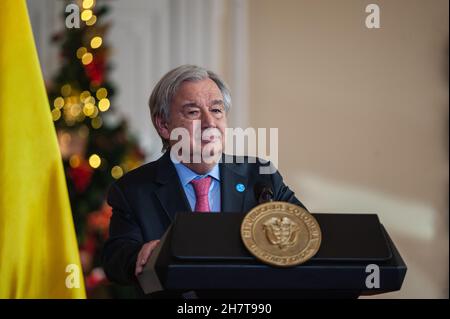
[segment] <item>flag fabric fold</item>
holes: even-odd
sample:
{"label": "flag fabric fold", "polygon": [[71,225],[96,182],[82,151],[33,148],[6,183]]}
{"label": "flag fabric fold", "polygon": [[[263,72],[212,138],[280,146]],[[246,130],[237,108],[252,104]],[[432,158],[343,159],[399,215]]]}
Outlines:
{"label": "flag fabric fold", "polygon": [[62,162],[45,88],[28,16],[25,0],[2,0],[0,11],[0,298],[85,298],[84,282]]}

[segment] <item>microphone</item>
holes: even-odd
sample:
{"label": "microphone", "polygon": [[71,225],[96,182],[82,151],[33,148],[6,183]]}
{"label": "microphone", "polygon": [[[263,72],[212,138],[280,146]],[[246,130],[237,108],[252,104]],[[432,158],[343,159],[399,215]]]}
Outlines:
{"label": "microphone", "polygon": [[254,186],[254,191],[255,197],[259,205],[260,204],[268,202],[273,201],[273,197],[274,195],[272,189],[270,185],[264,182],[257,182]]}

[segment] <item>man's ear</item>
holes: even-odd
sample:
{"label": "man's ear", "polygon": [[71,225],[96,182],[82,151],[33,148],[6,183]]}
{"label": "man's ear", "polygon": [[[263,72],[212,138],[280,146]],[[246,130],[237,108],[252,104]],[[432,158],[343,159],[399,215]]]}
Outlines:
{"label": "man's ear", "polygon": [[156,115],[155,118],[155,123],[156,129],[160,136],[164,139],[169,140],[170,138],[170,132],[169,130],[167,121],[160,115]]}

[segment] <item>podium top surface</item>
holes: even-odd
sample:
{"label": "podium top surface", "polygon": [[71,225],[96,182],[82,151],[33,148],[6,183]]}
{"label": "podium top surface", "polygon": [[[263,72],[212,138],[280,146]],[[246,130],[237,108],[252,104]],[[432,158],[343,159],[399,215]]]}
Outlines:
{"label": "podium top surface", "polygon": [[[240,229],[242,220],[246,213],[190,213],[178,213],[173,226],[172,251],[172,256],[182,261],[232,261],[236,262],[255,261],[254,257],[247,251],[241,240]],[[389,260],[393,255],[376,214],[322,214],[313,214],[321,227],[322,235],[322,242],[319,251],[309,262],[328,262],[332,261],[349,262],[379,262]]]}

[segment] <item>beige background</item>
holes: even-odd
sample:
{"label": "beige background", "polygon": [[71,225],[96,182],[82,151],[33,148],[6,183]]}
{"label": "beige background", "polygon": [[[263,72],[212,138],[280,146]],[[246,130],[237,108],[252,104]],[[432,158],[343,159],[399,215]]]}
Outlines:
{"label": "beige background", "polygon": [[448,1],[376,1],[381,10],[381,29],[369,29],[365,28],[365,7],[371,1],[348,1],[250,0],[249,5],[249,41],[250,125],[254,127],[279,127],[279,167],[285,179],[312,212],[378,212],[383,223],[390,233],[409,267],[402,291],[382,297],[412,297],[437,298],[448,297],[448,33]]}

